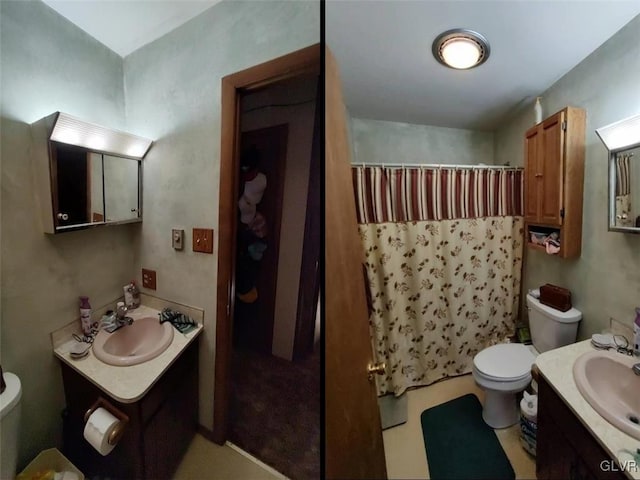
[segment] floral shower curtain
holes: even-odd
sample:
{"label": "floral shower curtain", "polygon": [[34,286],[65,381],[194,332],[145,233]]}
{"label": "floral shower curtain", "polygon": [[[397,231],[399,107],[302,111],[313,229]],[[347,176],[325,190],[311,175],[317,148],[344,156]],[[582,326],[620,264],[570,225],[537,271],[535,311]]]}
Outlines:
{"label": "floral shower curtain", "polygon": [[484,348],[513,334],[518,311],[523,241],[523,173],[521,169],[486,169],[353,167],[353,177],[358,212],[359,230],[364,247],[366,272],[371,300],[370,328],[376,360],[387,362],[387,374],[378,377],[378,394],[392,393],[399,397],[409,387],[428,385],[440,379],[471,372],[473,356]]}

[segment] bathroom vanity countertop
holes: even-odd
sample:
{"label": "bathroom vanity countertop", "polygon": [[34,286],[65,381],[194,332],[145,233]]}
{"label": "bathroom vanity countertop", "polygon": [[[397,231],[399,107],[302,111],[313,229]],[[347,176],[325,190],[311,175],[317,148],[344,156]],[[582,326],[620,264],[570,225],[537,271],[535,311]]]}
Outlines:
{"label": "bathroom vanity countertop", "polygon": [[[640,447],[640,441],[616,428],[596,412],[578,390],[573,375],[573,365],[577,358],[583,354],[595,350],[590,340],[586,340],[540,354],[535,361],[539,371],[586,428],[592,433],[595,438],[609,454],[619,462],[631,460],[631,456],[623,454],[622,449],[634,451]],[[629,478],[640,480],[640,469],[629,468],[624,471]]]}
{"label": "bathroom vanity countertop", "polygon": [[[162,354],[150,360],[136,365],[126,366],[113,366],[98,360],[90,348],[88,356],[77,360],[71,358],[69,352],[70,345],[77,343],[72,338],[67,327],[63,333],[53,332],[52,337],[54,353],[59,359],[78,372],[113,398],[122,403],[133,403],[142,398],[188,346],[196,339],[203,329],[202,320],[194,317],[191,313],[182,311],[198,321],[198,327],[185,335],[174,329],[174,336],[171,344]],[[144,305],[130,311],[126,314],[134,320],[145,317],[157,317],[160,311]]]}

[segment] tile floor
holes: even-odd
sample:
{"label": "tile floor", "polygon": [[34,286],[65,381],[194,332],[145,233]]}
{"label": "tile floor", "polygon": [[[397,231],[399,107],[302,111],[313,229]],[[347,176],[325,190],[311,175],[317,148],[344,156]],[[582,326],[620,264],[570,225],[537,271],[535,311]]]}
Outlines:
{"label": "tile floor", "polygon": [[[475,394],[482,404],[484,400],[484,392],[473,382],[473,378],[470,374],[438,382],[430,386],[408,391],[408,420],[405,424],[388,429],[383,432],[388,479],[421,479],[428,478],[428,464],[426,456],[420,420],[421,413],[428,408],[469,393]],[[506,429],[496,430],[497,436],[511,463],[516,475],[516,479],[535,479],[535,458],[526,453],[519,442],[519,424]]]}
{"label": "tile floor", "polygon": [[221,446],[211,442],[200,435],[196,434],[174,476],[174,480],[244,480],[248,479],[257,480],[286,480],[286,477],[241,453],[234,447],[227,445]]}

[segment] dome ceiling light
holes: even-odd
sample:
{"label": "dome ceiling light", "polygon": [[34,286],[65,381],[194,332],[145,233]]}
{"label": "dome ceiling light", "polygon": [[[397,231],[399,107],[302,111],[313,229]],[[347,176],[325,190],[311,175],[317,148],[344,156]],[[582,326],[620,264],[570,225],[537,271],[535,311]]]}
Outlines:
{"label": "dome ceiling light", "polygon": [[445,32],[439,35],[434,41],[432,47],[432,51],[435,58],[442,64],[448,67],[456,69],[470,69],[482,64],[488,59],[490,52],[490,47],[488,41],[480,34],[474,31],[466,29],[456,28]]}

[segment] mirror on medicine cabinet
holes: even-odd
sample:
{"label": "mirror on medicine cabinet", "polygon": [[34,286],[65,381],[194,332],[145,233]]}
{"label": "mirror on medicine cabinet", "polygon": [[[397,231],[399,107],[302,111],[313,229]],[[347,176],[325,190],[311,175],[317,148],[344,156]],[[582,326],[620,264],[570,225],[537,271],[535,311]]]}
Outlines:
{"label": "mirror on medicine cabinet", "polygon": [[34,163],[37,169],[38,193],[44,232],[56,233],[103,225],[110,225],[142,221],[142,161],[152,142],[146,139],[84,122],[58,112],[33,124],[32,131],[35,158]]}
{"label": "mirror on medicine cabinet", "polygon": [[609,151],[608,231],[631,233],[640,233],[640,114],[598,129],[596,132]]}

